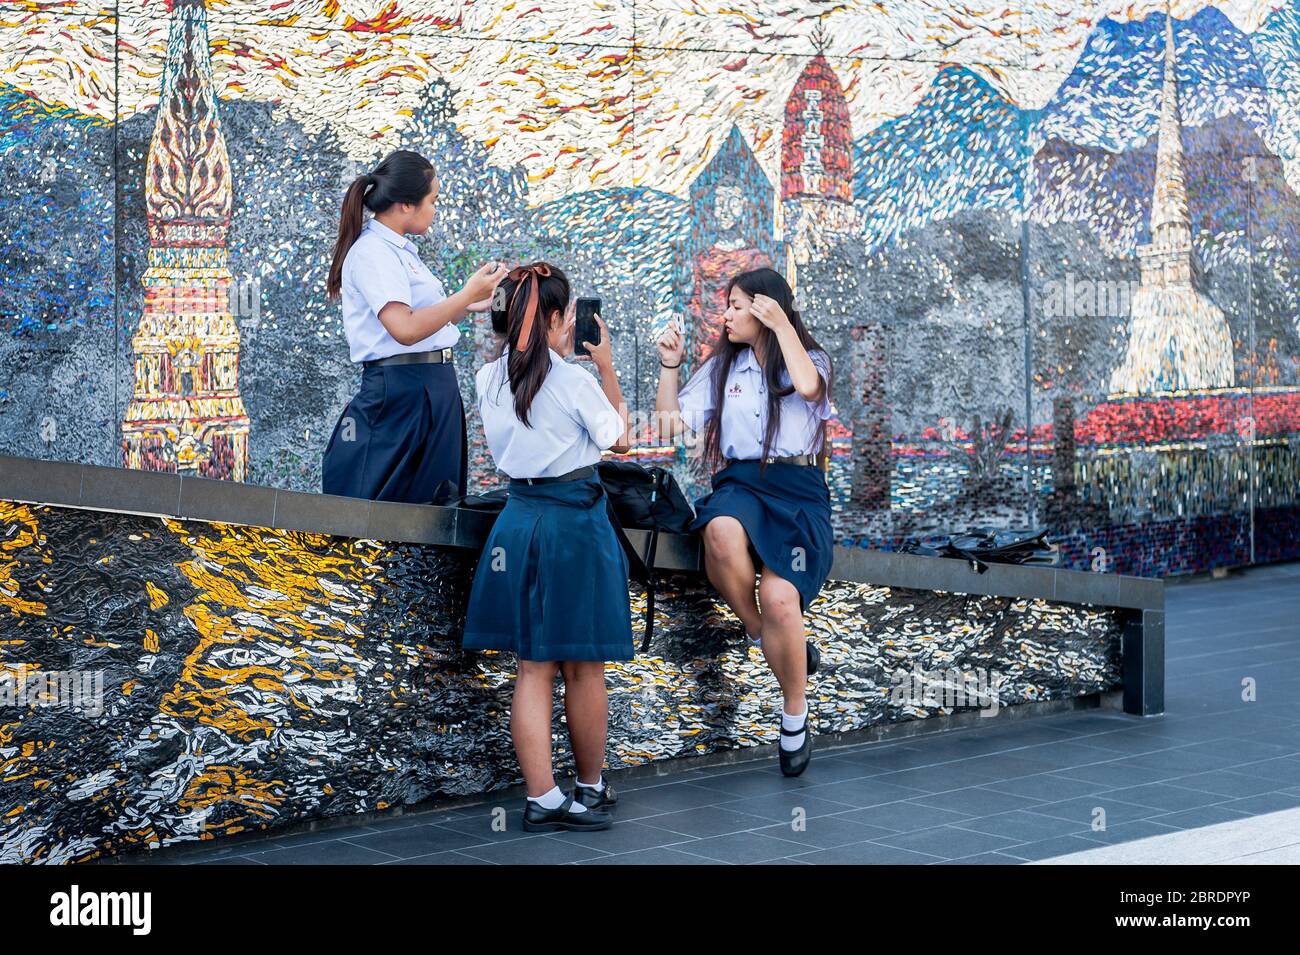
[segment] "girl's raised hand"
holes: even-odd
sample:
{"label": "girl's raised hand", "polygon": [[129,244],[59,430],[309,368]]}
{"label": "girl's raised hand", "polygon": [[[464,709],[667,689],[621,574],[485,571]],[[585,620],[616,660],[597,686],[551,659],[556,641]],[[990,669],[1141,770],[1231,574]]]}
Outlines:
{"label": "girl's raised hand", "polygon": [[[612,343],[608,329],[599,314],[593,314],[601,334],[601,340],[599,344],[583,343],[586,347],[591,360],[597,367],[602,369],[612,366]],[[586,359],[584,353],[578,352],[579,360]]]}
{"label": "girl's raised hand", "polygon": [[789,324],[789,318],[779,304],[773,298],[760,294],[755,296],[750,307],[751,314],[767,327],[775,331]]}
{"label": "girl's raised hand", "polygon": [[493,261],[481,266],[469,279],[463,288],[472,304],[470,311],[483,311],[487,308],[478,308],[486,301],[490,307],[492,295],[496,288],[507,276],[508,271],[501,263]]}
{"label": "girl's raised hand", "polygon": [[661,362],[669,365],[681,363],[685,349],[685,342],[678,319],[674,318],[656,344]]}
{"label": "girl's raised hand", "polygon": [[561,341],[561,348],[557,349],[563,358],[574,354],[576,360],[585,360],[585,356],[576,352],[575,343],[576,321],[576,299],[571,299],[563,316],[562,327],[564,335]]}

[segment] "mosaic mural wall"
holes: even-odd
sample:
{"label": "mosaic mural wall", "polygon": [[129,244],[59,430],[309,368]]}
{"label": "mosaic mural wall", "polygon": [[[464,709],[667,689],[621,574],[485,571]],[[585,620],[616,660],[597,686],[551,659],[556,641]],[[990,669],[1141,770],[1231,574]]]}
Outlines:
{"label": "mosaic mural wall", "polygon": [[[434,271],[453,287],[485,258],[554,260],[603,301],[631,410],[648,415],[656,386],[655,336],[672,316],[683,317],[697,365],[720,314],[719,286],[736,270],[770,262],[791,280],[813,333],[836,358],[831,481],[839,542],[891,549],[910,533],[982,525],[1048,525],[1068,566],[1156,576],[1300,555],[1300,71],[1300,1],[1006,3],[716,3],[706,0],[511,3],[440,0],[129,0],[0,1],[0,451],[319,490],[321,448],[358,379],[324,285],[344,185],[394,147],[415,148],[434,160],[442,178],[439,219],[418,245]],[[673,463],[693,494],[708,481],[678,447],[659,447],[643,432],[634,456]],[[457,360],[468,405],[487,334],[467,318]],[[472,417],[474,485],[496,480]]]}
{"label": "mosaic mural wall", "polygon": [[[474,553],[285,531],[0,502],[0,615],[6,622],[0,649],[0,695],[24,694],[0,727],[0,862],[72,862],[148,846],[206,839],[321,817],[385,810],[442,796],[475,794],[520,782],[507,724],[514,667],[510,654],[462,652],[459,642]],[[808,624],[824,655],[809,698],[820,733],[832,733],[968,710],[1095,694],[1119,686],[1121,625],[1115,611],[1026,599],[938,593],[832,580],[809,612]],[[660,585],[653,647],[633,661],[607,665],[611,712],[608,753],[610,768],[776,742],[781,693],[770,670],[699,575],[676,574]],[[43,681],[57,674],[94,675],[94,686],[78,697]],[[956,669],[987,678],[963,702],[949,671]],[[557,759],[568,773],[572,763],[556,700]],[[645,598],[633,591],[633,617],[640,630]]]}

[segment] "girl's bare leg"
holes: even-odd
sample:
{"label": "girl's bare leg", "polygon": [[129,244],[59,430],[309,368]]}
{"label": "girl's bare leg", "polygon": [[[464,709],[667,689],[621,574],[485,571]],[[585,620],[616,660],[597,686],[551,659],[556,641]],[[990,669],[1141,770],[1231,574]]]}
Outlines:
{"label": "girl's bare leg", "polygon": [[762,612],[762,651],[782,689],[786,713],[797,714],[804,711],[807,679],[807,653],[805,628],[799,604],[799,593],[793,584],[777,575],[768,567],[764,567],[758,588]]}
{"label": "girl's bare leg", "polygon": [[748,551],[749,538],[739,519],[728,516],[720,516],[708,521],[703,530],[706,574],[711,582],[744,625],[748,632],[756,635],[760,633],[762,619],[755,595],[755,583],[756,569]]}
{"label": "girl's bare leg", "polygon": [[600,661],[570,661],[559,664],[565,683],[565,708],[571,744],[575,758],[577,778],[580,782],[595,784],[600,778],[605,758],[608,718],[608,702],[604,663]]}
{"label": "girl's bare leg", "polygon": [[512,738],[529,796],[539,797],[555,787],[552,765],[552,707],[554,680],[557,670],[557,662],[519,660],[512,704],[510,723]]}

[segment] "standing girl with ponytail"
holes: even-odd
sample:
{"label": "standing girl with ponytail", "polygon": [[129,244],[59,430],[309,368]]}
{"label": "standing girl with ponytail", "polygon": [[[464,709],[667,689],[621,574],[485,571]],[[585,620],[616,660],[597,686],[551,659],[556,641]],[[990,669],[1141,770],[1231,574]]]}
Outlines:
{"label": "standing girl with ponytail", "polygon": [[341,414],[324,453],[322,484],[323,493],[407,503],[440,503],[466,492],[467,454],[464,409],[452,361],[452,348],[461,334],[455,324],[469,311],[485,311],[506,271],[495,262],[482,266],[457,293],[447,297],[440,281],[427,269],[407,235],[422,235],[432,223],[439,185],[431,162],[416,153],[400,149],[389,154],[372,172],[357,176],[346,192],[327,288],[329,298],[341,297],[343,323],[352,361],[362,366],[361,387]]}
{"label": "standing girl with ponytail", "polygon": [[[812,737],[805,692],[808,675],[815,670],[819,653],[806,637],[802,617],[830,572],[833,552],[830,499],[824,471],[825,421],[831,417],[831,359],[806,330],[787,282],[774,270],[763,268],[739,274],[729,281],[723,327],[708,356],[679,392],[678,377],[685,345],[680,327],[670,327],[658,342],[661,370],[655,413],[666,438],[688,430],[703,435],[705,460],[726,465],[712,477],[712,492],[697,501],[692,530],[702,530],[707,576],[763,651],[783,691],[779,761],[784,775],[802,774],[810,758]],[[755,600],[756,563],[762,569]]]}
{"label": "standing girl with ponytail", "polygon": [[[613,364],[609,332],[599,316],[600,344],[584,343],[601,381],[563,358],[573,352],[575,324],[569,282],[560,269],[541,262],[513,270],[497,292],[508,318],[504,355],[480,369],[475,382],[485,437],[498,469],[510,478],[508,498],[486,541],[473,580],[463,639],[464,648],[513,651],[518,663],[510,721],[512,737],[527,789],[523,826],[528,831],[608,829],[615,795],[602,776],[609,715],[603,662],[634,658],[628,587],[628,561],[608,517],[605,490],[595,469],[603,449],[626,451],[627,416]],[[553,687],[558,672],[565,685],[564,703],[577,776],[574,794],[566,795],[554,782],[551,751]]]}

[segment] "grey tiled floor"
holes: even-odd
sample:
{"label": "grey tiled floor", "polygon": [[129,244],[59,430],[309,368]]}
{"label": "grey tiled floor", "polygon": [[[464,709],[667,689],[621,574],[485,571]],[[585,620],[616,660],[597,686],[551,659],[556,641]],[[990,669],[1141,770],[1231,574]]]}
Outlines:
{"label": "grey tiled floor", "polygon": [[[132,857],[120,861],[180,864],[295,864],[299,863],[438,864],[574,863],[579,864],[839,863],[1014,864],[1300,807],[1300,562],[1251,569],[1222,580],[1171,581],[1167,587],[1167,714],[1144,719],[1109,710],[1062,714],[1005,725],[982,725],[938,736],[817,753],[805,775],[785,780],[773,762],[683,772],[667,778],[615,782],[621,796],[614,827],[601,833],[529,835],[521,831],[517,799],[506,803],[506,832],[492,832],[493,803],[197,851]],[[1258,688],[1257,702],[1242,702],[1242,685],[1250,677]],[[1105,829],[1092,826],[1098,809],[1105,812]],[[792,825],[796,811],[807,820],[801,830]]]}

